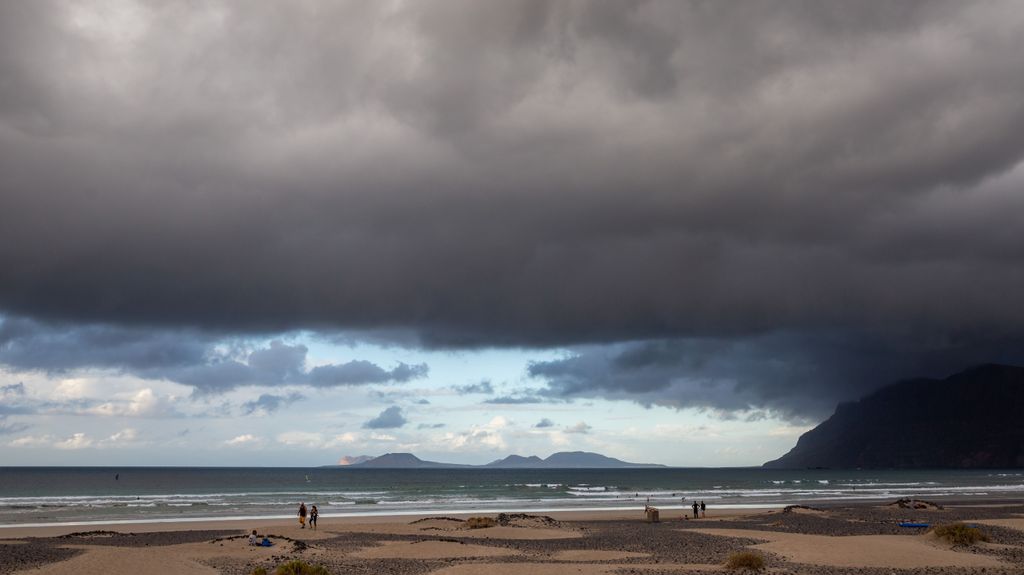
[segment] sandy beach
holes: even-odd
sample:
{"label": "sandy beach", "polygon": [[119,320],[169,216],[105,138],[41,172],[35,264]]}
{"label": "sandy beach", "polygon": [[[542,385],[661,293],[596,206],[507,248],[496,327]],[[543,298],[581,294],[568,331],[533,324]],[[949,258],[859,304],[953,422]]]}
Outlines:
{"label": "sandy beach", "polygon": [[[293,559],[325,566],[330,573],[376,573],[401,575],[540,574],[624,574],[721,573],[730,554],[750,549],[764,557],[767,572],[825,574],[953,573],[1024,574],[1024,504],[948,505],[941,509],[907,509],[894,505],[865,504],[817,509],[766,509],[714,512],[699,520],[684,519],[682,510],[664,510],[658,523],[645,522],[641,508],[633,512],[564,512],[545,515],[511,514],[481,514],[496,520],[494,527],[468,528],[465,515],[426,517],[321,518],[319,530],[301,529],[296,520],[223,520],[204,522],[125,524],[85,531],[75,525],[0,529],[0,572],[54,575],[100,573],[111,574],[162,573],[247,575],[260,566],[272,573],[276,566]],[[950,545],[923,529],[899,527],[901,520],[935,524],[964,521],[981,527],[990,541],[967,547]],[[253,529],[270,538],[272,547],[250,547],[245,536]]]}

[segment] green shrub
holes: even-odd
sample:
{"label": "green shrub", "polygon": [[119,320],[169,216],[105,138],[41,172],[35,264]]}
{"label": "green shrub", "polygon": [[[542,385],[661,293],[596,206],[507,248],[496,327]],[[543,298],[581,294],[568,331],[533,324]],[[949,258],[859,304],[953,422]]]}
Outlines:
{"label": "green shrub", "polygon": [[487,517],[471,517],[466,520],[467,526],[472,529],[486,528],[495,526],[496,522],[493,518]]}
{"label": "green shrub", "polygon": [[273,575],[330,575],[326,568],[322,566],[313,566],[299,560],[294,560],[278,566]]}
{"label": "green shrub", "polygon": [[263,567],[257,567],[257,568],[253,570],[252,575],[268,575],[268,574],[267,570]]}
{"label": "green shrub", "polygon": [[749,551],[742,551],[731,554],[725,564],[725,568],[731,570],[744,569],[755,570],[760,570],[764,568],[764,559],[760,554]]}
{"label": "green shrub", "polygon": [[988,536],[978,528],[971,527],[963,523],[950,523],[936,526],[933,530],[936,536],[954,545],[972,545],[980,541],[989,541]]}

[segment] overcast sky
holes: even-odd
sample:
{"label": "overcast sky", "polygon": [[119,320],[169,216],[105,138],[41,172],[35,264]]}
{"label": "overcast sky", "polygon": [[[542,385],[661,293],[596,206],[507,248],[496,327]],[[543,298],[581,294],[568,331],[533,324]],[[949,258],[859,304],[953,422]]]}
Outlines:
{"label": "overcast sky", "polygon": [[347,455],[408,451],[439,460],[480,463],[503,456],[579,449],[675,465],[754,465],[779,456],[837,405],[902,377],[943,376],[980,362],[1024,363],[1024,12],[1017,1],[551,2],[538,1],[166,2],[13,0],[0,3],[0,459],[6,464],[325,464]]}

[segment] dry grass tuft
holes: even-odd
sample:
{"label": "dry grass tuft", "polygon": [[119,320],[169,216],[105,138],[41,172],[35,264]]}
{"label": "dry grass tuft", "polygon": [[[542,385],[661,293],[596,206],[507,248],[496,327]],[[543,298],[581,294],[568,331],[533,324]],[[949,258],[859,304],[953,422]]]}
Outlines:
{"label": "dry grass tuft", "polygon": [[469,528],[474,529],[493,527],[497,524],[493,518],[487,517],[471,517],[466,520],[466,524]]}
{"label": "dry grass tuft", "polygon": [[731,570],[736,570],[740,569],[757,571],[763,569],[765,564],[763,557],[757,553],[749,551],[742,551],[731,554],[725,564],[725,568]]}
{"label": "dry grass tuft", "polygon": [[933,530],[936,536],[954,545],[962,545],[967,546],[972,545],[978,542],[985,542],[989,540],[988,536],[978,528],[969,526],[963,523],[950,523],[936,526]]}

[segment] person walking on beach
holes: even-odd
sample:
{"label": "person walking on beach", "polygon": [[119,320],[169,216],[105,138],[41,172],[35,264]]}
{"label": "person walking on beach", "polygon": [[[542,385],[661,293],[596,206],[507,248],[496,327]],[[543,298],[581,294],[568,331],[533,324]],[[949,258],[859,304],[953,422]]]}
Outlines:
{"label": "person walking on beach", "polygon": [[310,528],[314,530],[317,528],[318,510],[317,505],[313,504],[310,509],[309,520]]}
{"label": "person walking on beach", "polygon": [[693,513],[693,518],[697,520],[698,516],[699,507],[698,503],[695,499],[691,507],[692,507]]}
{"label": "person walking on beach", "polygon": [[305,502],[301,502],[298,511],[300,525],[304,530],[307,514],[307,509],[304,503]]}
{"label": "person walking on beach", "polygon": [[700,508],[701,516],[702,518],[706,518],[706,506],[703,500],[700,503]]}

